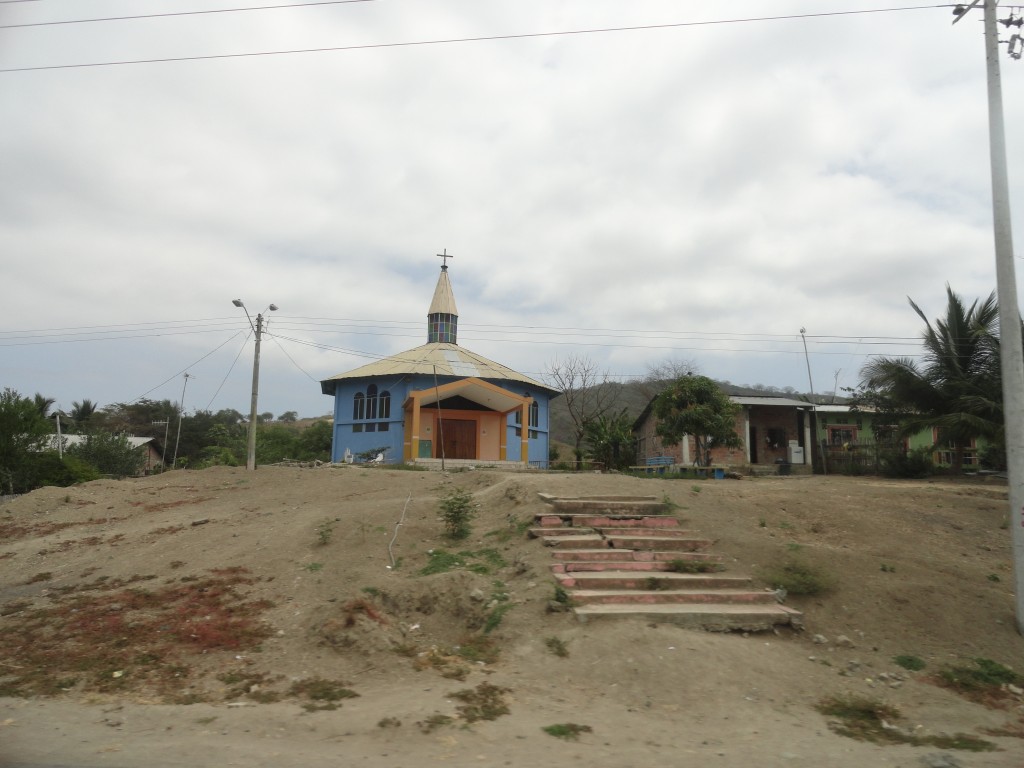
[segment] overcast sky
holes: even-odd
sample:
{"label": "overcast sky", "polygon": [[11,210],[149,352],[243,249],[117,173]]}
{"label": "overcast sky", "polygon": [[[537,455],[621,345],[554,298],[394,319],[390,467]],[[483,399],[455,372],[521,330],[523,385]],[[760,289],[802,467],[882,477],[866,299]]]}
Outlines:
{"label": "overcast sky", "polygon": [[[426,315],[445,248],[460,315],[460,345],[536,377],[565,355],[586,355],[614,376],[636,376],[665,359],[692,360],[703,374],[741,384],[809,387],[799,328],[805,328],[815,391],[855,385],[868,354],[917,354],[922,324],[906,302],[909,295],[933,318],[945,307],[945,284],[972,301],[995,289],[982,11],[953,26],[949,7],[782,20],[734,20],[887,8],[878,0],[432,0],[371,0],[280,9],[12,28],[8,25],[245,6],[228,0],[28,0],[0,5],[0,69],[333,48],[349,50],[0,72],[0,386],[53,397],[65,408],[86,397],[102,405],[145,398],[180,400],[187,370],[186,409],[249,409],[253,346],[245,314],[230,303],[241,298],[254,316],[273,301],[277,306],[262,346],[260,410],[318,416],[332,408],[318,381],[426,341]],[[1016,252],[1024,235],[1024,62],[1010,59],[1001,54]],[[657,25],[661,28],[410,45],[397,44]]]}

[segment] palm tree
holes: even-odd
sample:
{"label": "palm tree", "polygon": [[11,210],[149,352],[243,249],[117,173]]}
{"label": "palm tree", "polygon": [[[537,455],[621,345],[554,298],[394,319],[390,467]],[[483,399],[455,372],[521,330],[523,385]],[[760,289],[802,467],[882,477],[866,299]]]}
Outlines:
{"label": "palm tree", "polygon": [[82,425],[88,422],[97,410],[97,405],[89,399],[83,399],[81,402],[73,401],[70,416],[78,425]]}
{"label": "palm tree", "polygon": [[39,393],[34,394],[34,405],[35,407],[43,418],[50,418],[50,410],[57,401],[53,398],[45,397]]}
{"label": "palm tree", "polygon": [[951,444],[954,450],[953,471],[961,471],[964,450],[973,438],[984,437],[994,442],[1003,440],[1003,418],[998,327],[998,308],[994,292],[983,302],[974,301],[968,308],[947,284],[947,305],[945,317],[936,320],[934,327],[917,304],[908,299],[911,306],[926,324],[922,338],[926,354],[920,362],[907,358],[878,358],[866,364],[860,373],[866,390],[901,412],[900,431],[905,436],[929,429],[937,430],[938,443]]}

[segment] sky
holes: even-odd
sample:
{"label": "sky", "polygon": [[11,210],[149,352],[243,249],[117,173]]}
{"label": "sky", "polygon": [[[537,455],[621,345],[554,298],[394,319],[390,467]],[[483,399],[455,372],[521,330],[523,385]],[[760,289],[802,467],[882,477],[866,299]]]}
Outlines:
{"label": "sky", "polygon": [[[3,0],[0,14],[0,387],[54,398],[64,410],[86,398],[103,405],[145,399],[183,401],[186,410],[249,410],[254,341],[244,309],[270,318],[261,346],[259,411],[316,416],[332,410],[319,381],[426,342],[427,313],[444,251],[460,314],[459,345],[541,380],[569,356],[584,357],[618,381],[641,376],[663,361],[681,361],[716,379],[826,393],[855,386],[870,355],[919,355],[922,326],[908,296],[932,319],[944,312],[947,285],[971,302],[996,290],[982,13],[979,8],[954,27],[950,7],[854,0],[375,0],[296,4],[291,0]],[[1004,45],[1000,56],[1017,273],[1024,236],[1024,60],[1012,60]]]}

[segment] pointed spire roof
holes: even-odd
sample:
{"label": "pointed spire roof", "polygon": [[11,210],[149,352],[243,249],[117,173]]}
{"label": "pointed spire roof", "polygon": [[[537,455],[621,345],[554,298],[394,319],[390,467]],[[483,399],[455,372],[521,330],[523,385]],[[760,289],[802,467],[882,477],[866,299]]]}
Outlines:
{"label": "pointed spire roof", "polygon": [[458,310],[456,305],[452,288],[448,277],[447,266],[442,266],[440,274],[429,310],[427,315],[444,314],[458,316]]}

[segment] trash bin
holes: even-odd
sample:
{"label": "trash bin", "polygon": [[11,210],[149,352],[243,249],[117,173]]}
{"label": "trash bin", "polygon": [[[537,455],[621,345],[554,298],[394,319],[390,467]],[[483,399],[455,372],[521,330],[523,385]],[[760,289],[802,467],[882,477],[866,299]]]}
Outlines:
{"label": "trash bin", "polygon": [[775,464],[777,465],[777,475],[791,475],[791,463],[785,459],[780,458],[775,460]]}

